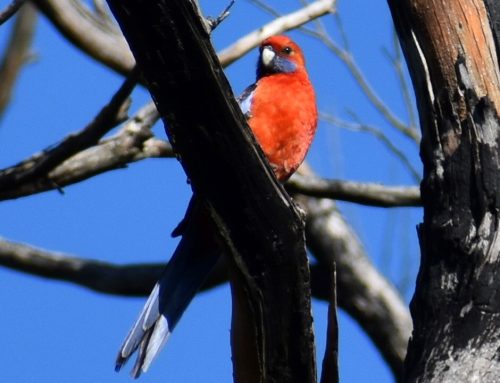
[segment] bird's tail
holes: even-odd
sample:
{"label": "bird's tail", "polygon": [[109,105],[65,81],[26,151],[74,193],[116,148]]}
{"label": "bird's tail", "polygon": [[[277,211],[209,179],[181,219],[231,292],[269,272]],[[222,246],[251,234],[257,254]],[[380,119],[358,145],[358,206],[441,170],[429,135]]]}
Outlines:
{"label": "bird's tail", "polygon": [[138,356],[131,374],[135,378],[147,370],[166,342],[183,313],[221,255],[218,246],[214,246],[214,240],[207,232],[207,227],[198,219],[190,219],[183,223],[183,236],[175,252],[162,275],[151,293],[143,309],[124,342],[117,357],[115,370],[119,371],[134,352],[138,350]]}

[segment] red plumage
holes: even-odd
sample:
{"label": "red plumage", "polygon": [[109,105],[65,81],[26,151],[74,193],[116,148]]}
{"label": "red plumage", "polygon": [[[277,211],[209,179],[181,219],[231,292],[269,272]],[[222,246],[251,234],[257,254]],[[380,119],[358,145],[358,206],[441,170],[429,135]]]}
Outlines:
{"label": "red plumage", "polygon": [[[261,46],[261,51],[267,47],[271,47],[275,55],[289,61],[295,65],[295,69],[289,73],[284,71],[265,73],[257,80],[250,111],[248,122],[259,143],[272,166],[278,179],[282,181],[288,179],[303,161],[312,141],[317,125],[317,111],[314,90],[308,76],[305,66],[305,61],[302,51],[292,40],[285,36],[274,36],[265,40]],[[258,65],[263,65],[261,57]]]}

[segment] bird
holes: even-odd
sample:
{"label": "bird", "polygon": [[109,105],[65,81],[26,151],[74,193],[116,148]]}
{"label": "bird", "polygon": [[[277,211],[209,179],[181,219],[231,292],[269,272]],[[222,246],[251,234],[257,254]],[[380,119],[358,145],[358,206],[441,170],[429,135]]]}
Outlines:
{"label": "bird", "polygon": [[[304,54],[301,49],[290,37],[283,35],[276,35],[265,39],[260,43],[255,83],[249,86],[237,99],[241,109],[255,137],[271,166],[277,179],[283,183],[293,174],[303,161],[313,140],[317,125],[317,110],[315,92],[306,70]],[[182,236],[180,241],[173,255],[152,291],[145,305],[122,345],[116,360],[115,370],[119,371],[132,355],[137,351],[138,355],[131,374],[136,379],[142,372],[146,372],[169,338],[175,326],[214,266],[223,254],[222,245],[202,200],[194,195],[189,204],[185,217],[173,232],[172,236]]]}

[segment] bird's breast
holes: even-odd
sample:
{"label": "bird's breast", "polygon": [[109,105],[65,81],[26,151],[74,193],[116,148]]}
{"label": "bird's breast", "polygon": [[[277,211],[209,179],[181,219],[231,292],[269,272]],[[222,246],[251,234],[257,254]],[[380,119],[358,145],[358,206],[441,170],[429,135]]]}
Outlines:
{"label": "bird's breast", "polygon": [[255,90],[250,115],[249,124],[256,138],[276,173],[277,178],[284,181],[294,172],[303,161],[312,141],[317,126],[317,112],[314,91],[306,75],[302,76],[276,75],[260,79]]}

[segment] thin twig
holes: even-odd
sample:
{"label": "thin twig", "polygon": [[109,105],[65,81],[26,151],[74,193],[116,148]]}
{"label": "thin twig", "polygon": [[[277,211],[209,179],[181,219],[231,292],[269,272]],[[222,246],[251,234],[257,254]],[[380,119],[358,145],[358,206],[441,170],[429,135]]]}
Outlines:
{"label": "thin twig", "polygon": [[344,27],[343,21],[341,15],[338,13],[336,13],[334,19],[337,26],[338,31],[339,31],[342,44],[344,50],[350,52],[351,52],[350,44],[349,40],[348,35]]}
{"label": "thin twig", "polygon": [[387,149],[397,157],[408,170],[416,182],[420,182],[421,178],[421,174],[414,168],[412,162],[408,158],[405,153],[398,148],[380,129],[364,124],[345,121],[326,113],[320,113],[320,118],[326,122],[335,126],[353,131],[369,133],[382,142]]}
{"label": "thin twig", "polygon": [[[261,0],[247,0],[255,6],[259,8],[272,16],[277,18],[282,16],[282,14],[280,13],[268,4],[268,3]],[[304,7],[308,5],[310,3],[305,4],[303,3],[305,2],[301,2]]]}
{"label": "thin twig", "polygon": [[414,103],[410,95],[410,87],[407,80],[403,70],[403,59],[400,45],[399,44],[399,39],[397,33],[393,27],[393,47],[394,55],[391,55],[385,48],[384,52],[390,61],[393,66],[398,79],[408,117],[409,123],[409,127],[414,130],[419,134],[417,130],[417,120],[416,116]]}
{"label": "thin twig", "polygon": [[0,11],[0,25],[1,25],[11,18],[21,7],[25,2],[25,0],[13,0],[4,10]]}
{"label": "thin twig", "polygon": [[301,28],[301,31],[319,40],[333,53],[342,61],[360,87],[363,92],[371,103],[391,125],[403,134],[418,143],[420,139],[418,132],[405,124],[402,120],[395,116],[391,110],[376,93],[368,82],[365,76],[356,63],[351,53],[338,45],[331,37],[321,21],[315,20],[316,29],[306,28]]}
{"label": "thin twig", "polygon": [[208,20],[211,31],[214,31],[230,14],[230,10],[233,6],[235,4],[235,0],[231,0],[224,10],[215,18],[213,18],[209,17]]}

